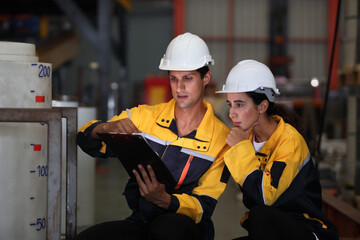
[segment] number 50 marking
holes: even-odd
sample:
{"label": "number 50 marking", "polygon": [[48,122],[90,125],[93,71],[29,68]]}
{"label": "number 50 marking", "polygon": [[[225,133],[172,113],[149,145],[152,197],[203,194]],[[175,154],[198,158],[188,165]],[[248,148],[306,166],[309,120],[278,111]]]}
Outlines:
{"label": "number 50 marking", "polygon": [[35,229],[38,231],[42,231],[40,230],[45,229],[46,225],[46,219],[44,218],[38,218],[36,224],[37,228]]}

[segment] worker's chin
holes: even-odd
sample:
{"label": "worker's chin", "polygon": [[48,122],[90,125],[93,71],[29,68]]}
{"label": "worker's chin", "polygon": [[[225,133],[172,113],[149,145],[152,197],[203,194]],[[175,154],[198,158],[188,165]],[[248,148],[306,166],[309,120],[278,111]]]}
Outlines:
{"label": "worker's chin", "polygon": [[177,105],[179,106],[179,107],[183,109],[189,108],[190,105],[182,103]]}
{"label": "worker's chin", "polygon": [[243,131],[248,131],[253,127],[251,126],[245,126],[239,125],[239,128]]}
{"label": "worker's chin", "polygon": [[177,101],[176,102],[179,107],[184,108],[188,108],[190,106],[190,102],[186,101],[182,99],[177,99]]}

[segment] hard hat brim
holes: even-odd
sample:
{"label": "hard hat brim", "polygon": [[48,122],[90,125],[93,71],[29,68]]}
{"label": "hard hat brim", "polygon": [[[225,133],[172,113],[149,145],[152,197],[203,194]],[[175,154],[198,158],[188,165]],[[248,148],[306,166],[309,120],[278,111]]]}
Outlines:
{"label": "hard hat brim", "polygon": [[[217,91],[214,93],[240,93],[243,91],[234,91],[224,90],[220,90],[222,91]],[[245,92],[244,90],[243,92]]]}
{"label": "hard hat brim", "polygon": [[187,67],[189,68],[183,67],[178,67],[174,66],[170,67],[165,67],[159,66],[160,71],[161,70],[174,71],[193,71],[198,69],[202,67],[204,66],[196,67]]}
{"label": "hard hat brim", "polygon": [[159,67],[160,70],[175,71],[191,71],[199,69],[205,66],[215,65],[215,62],[209,55],[210,59],[204,59],[204,62],[202,62],[199,64],[187,66],[172,66],[168,61],[163,58],[161,59]]}

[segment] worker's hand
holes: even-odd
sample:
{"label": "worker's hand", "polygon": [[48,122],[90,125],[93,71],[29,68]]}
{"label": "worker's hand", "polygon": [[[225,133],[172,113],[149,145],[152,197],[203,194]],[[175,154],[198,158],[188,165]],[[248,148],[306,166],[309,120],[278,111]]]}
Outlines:
{"label": "worker's hand", "polygon": [[155,204],[162,208],[166,209],[170,206],[171,197],[165,190],[165,185],[160,183],[159,183],[151,166],[149,165],[148,164],[147,169],[149,173],[149,176],[143,166],[139,164],[138,167],[140,172],[139,174],[136,170],[132,170],[136,178],[141,196],[145,198],[146,200]]}
{"label": "worker's hand", "polygon": [[241,129],[241,128],[237,126],[233,126],[228,135],[226,139],[226,143],[231,147],[244,140],[248,140],[251,132],[252,130],[252,128],[250,128],[246,130],[245,131]]}
{"label": "worker's hand", "polygon": [[125,118],[116,121],[108,122],[97,125],[92,131],[91,133],[91,137],[95,138],[99,138],[98,137],[96,133],[118,132],[123,133],[138,133],[142,132],[138,130],[138,129],[129,118]]}

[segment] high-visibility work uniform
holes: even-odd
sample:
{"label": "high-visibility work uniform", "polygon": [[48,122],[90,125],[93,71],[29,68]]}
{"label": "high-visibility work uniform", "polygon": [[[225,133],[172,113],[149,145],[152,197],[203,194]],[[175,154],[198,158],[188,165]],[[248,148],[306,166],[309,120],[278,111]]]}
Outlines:
{"label": "high-visibility work uniform", "polygon": [[322,214],[322,207],[321,186],[305,140],[295,128],[284,122],[282,118],[278,116],[272,116],[278,123],[277,128],[259,151],[255,152],[252,142],[252,136],[247,140],[242,141],[232,147],[224,156],[225,162],[233,178],[240,186],[244,194],[243,201],[246,207],[250,209],[258,205],[266,205],[275,207],[288,213],[295,219],[305,224],[320,239],[337,239],[337,233],[335,228],[331,222]]}
{"label": "high-visibility work uniform", "polygon": [[[174,116],[175,100],[153,106],[143,105],[130,109],[131,120],[138,129],[143,132],[150,145],[159,155],[172,173],[177,183],[176,188],[166,190],[171,196],[171,202],[169,208],[165,210],[146,200],[140,196],[136,179],[130,179],[125,189],[125,195],[129,206],[133,212],[129,219],[136,221],[146,222],[154,217],[167,211],[179,213],[190,217],[203,228],[207,239],[214,239],[214,232],[211,217],[219,197],[223,193],[230,174],[226,168],[223,159],[223,155],[228,148],[225,140],[229,132],[228,127],[215,117],[211,104],[203,102],[207,109],[206,113],[197,129],[186,136],[179,137],[177,133],[177,127]],[[95,157],[104,157],[111,156],[111,153],[100,140],[90,138],[89,134],[95,126],[101,123],[100,121],[90,121],[79,130],[77,140],[80,147],[89,154]],[[109,121],[114,121],[130,117],[128,111],[124,111],[119,115],[114,117]]]}

